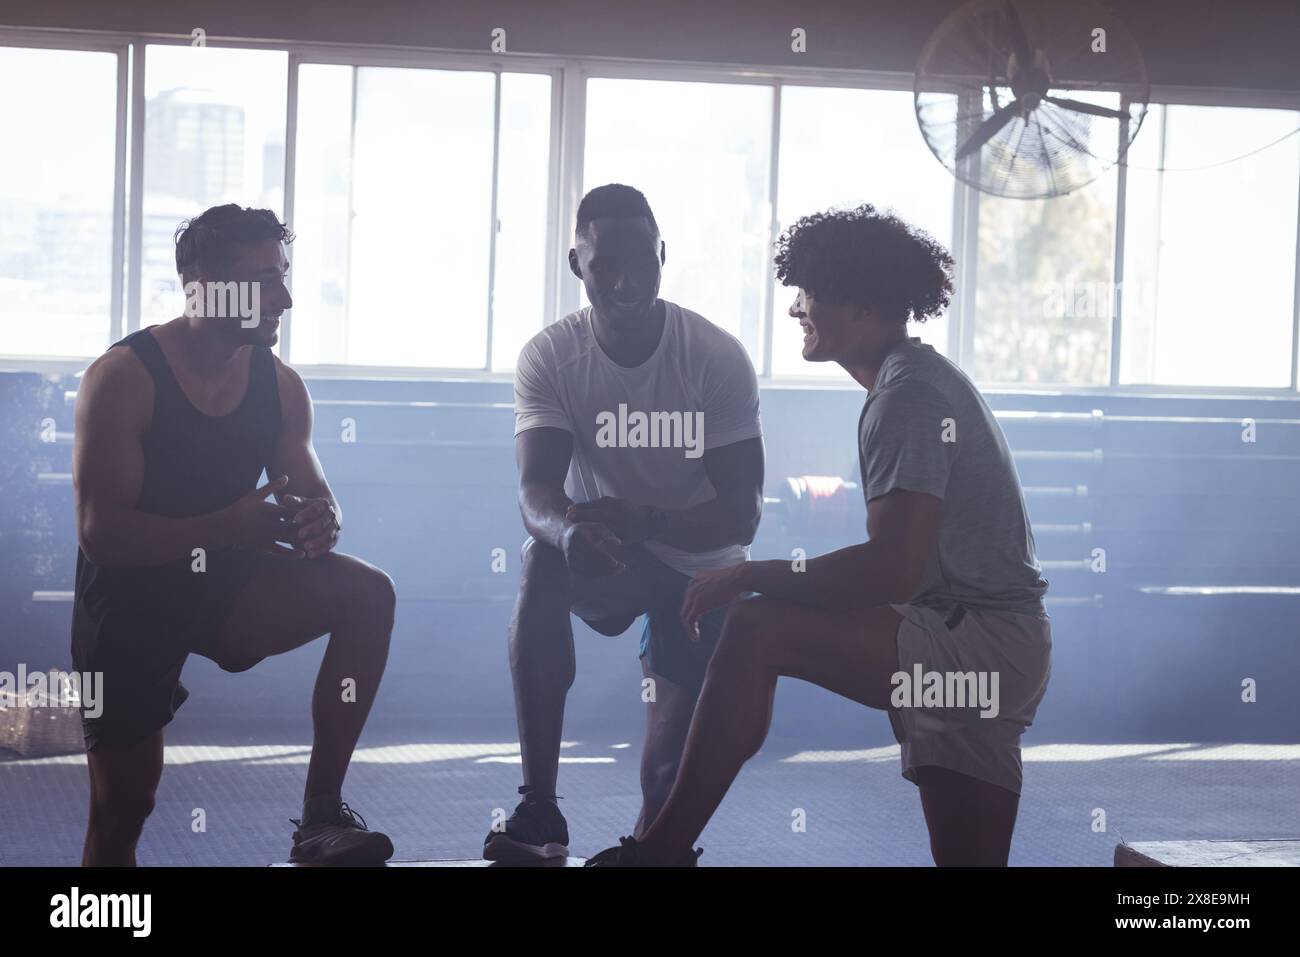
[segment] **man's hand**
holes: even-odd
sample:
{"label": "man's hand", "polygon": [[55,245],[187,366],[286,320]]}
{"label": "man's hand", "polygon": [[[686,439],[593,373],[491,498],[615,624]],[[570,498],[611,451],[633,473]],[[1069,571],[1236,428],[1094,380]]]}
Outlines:
{"label": "man's hand", "polygon": [[305,499],[296,495],[287,494],[278,497],[279,501],[291,514],[293,526],[293,542],[307,558],[313,558],[326,554],[334,548],[339,539],[341,528],[334,506],[330,500],[323,498]]}
{"label": "man's hand", "polygon": [[297,554],[297,550],[278,543],[293,541],[292,511],[282,505],[267,501],[269,497],[283,489],[287,483],[287,477],[282,476],[248,493],[224,510],[222,517],[223,523],[230,531],[229,540],[234,544],[252,547],[260,550],[290,555]]}
{"label": "man's hand", "polygon": [[607,496],[590,502],[575,503],[567,509],[566,518],[572,523],[590,522],[604,524],[626,544],[640,544],[649,538],[652,532],[651,523],[652,509],[646,506],[636,506],[626,500]]}
{"label": "man's hand", "polygon": [[561,537],[561,544],[566,563],[571,571],[582,576],[597,578],[621,573],[626,568],[619,555],[622,542],[607,525],[594,522],[578,522],[566,528]]}
{"label": "man's hand", "polygon": [[732,602],[750,590],[744,579],[749,562],[743,562],[733,566],[702,572],[696,575],[687,586],[681,611],[681,619],[686,628],[687,635],[693,641],[699,641],[698,620],[705,615]]}

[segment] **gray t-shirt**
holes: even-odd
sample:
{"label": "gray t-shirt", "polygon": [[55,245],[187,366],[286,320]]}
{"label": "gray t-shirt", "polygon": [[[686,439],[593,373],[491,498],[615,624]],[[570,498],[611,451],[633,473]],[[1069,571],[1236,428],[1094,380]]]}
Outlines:
{"label": "gray t-shirt", "polygon": [[859,457],[863,490],[867,503],[898,488],[928,494],[943,500],[937,548],[928,560],[923,580],[911,602],[949,614],[959,605],[1040,614],[1048,584],[1042,577],[1019,478],[1003,433],[976,387],[956,365],[914,337],[895,346],[882,363],[874,390],[868,395],[859,424]]}

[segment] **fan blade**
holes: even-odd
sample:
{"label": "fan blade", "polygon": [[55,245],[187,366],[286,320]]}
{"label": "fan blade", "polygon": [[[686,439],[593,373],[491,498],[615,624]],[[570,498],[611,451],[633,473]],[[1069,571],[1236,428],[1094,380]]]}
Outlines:
{"label": "fan blade", "polygon": [[1010,29],[1013,51],[1017,59],[1021,71],[1033,66],[1033,56],[1021,21],[1011,0],[1006,0],[1005,7],[1007,21]]}
{"label": "fan blade", "polygon": [[1078,112],[1109,118],[1122,119],[1127,119],[1129,115],[1127,112],[1072,99],[1052,96],[1043,96],[1044,100],[1060,107]]}
{"label": "fan blade", "polygon": [[959,160],[979,149],[1003,128],[1009,122],[1016,110],[1017,101],[1013,100],[993,113],[989,118],[985,120],[956,152],[955,158]]}

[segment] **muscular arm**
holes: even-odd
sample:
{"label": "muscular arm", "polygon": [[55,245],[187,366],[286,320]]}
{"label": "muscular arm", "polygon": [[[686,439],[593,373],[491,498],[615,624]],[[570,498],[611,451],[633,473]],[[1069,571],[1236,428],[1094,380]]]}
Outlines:
{"label": "muscular arm", "polygon": [[293,529],[291,534],[294,549],[300,556],[313,557],[328,553],[337,543],[342,529],[341,509],[329,486],[312,442],[314,415],[311,399],[305,384],[296,372],[276,358],[275,363],[281,408],[281,423],[278,442],[267,465],[268,478],[284,478],[286,485],[279,494],[279,502],[293,513]]}
{"label": "muscular arm", "polygon": [[276,365],[282,417],[279,439],[268,467],[268,477],[286,476],[288,481],[282,495],[293,495],[303,499],[323,499],[332,505],[341,525],[341,509],[328,484],[312,441],[314,414],[309,393],[299,374],[276,358]]}
{"label": "muscular arm", "polygon": [[142,488],[145,468],[142,438],[152,419],[153,381],[130,349],[117,347],[98,359],[85,373],[77,395],[73,460],[73,481],[79,543],[88,557],[97,564],[112,565],[156,564],[189,557],[194,548],[227,544],[219,512],[188,518],[171,518],[144,513],[136,508]]}
{"label": "muscular arm", "polygon": [[667,511],[667,521],[655,539],[688,552],[703,552],[738,544],[749,544],[755,536],[761,515],[764,474],[764,453],[761,438],[753,438],[705,451],[703,461],[708,477],[716,492],[715,498],[688,509]]}
{"label": "muscular arm", "polygon": [[869,541],[808,560],[804,571],[795,571],[790,562],[784,560],[752,562],[741,567],[740,579],[743,588],[777,599],[843,611],[852,611],[879,605],[905,603],[911,599],[920,585],[927,561],[937,544],[942,501],[932,495],[897,489],[868,503]]}
{"label": "muscular arm", "polygon": [[559,428],[542,427],[525,430],[516,437],[516,454],[519,473],[519,503],[525,527],[533,539],[556,548],[561,548],[560,538],[568,524],[566,512],[573,503],[563,489],[572,456],[573,438],[569,432]]}

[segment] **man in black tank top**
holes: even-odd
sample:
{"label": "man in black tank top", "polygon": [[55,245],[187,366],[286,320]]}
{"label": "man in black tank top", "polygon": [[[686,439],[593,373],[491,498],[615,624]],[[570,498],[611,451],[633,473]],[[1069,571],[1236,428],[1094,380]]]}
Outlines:
{"label": "man in black tank top", "polygon": [[[73,466],[79,541],[72,632],[73,657],[78,670],[102,673],[102,703],[96,714],[82,710],[92,790],[84,865],[134,865],[136,843],[151,809],[163,764],[163,729],[189,694],[178,679],[188,654],[198,652],[232,673],[330,634],[313,699],[314,742],[291,861],[348,864],[381,863],[393,854],[389,838],[371,830],[340,798],[343,778],[385,668],[396,600],[389,576],[364,561],[336,552],[341,514],[311,444],[312,405],[302,379],[272,353],[282,313],[292,305],[285,283],[285,245],[294,237],[272,212],[229,205],[212,208],[177,231],[176,260],[188,294],[185,315],[127,336],[88,367],[78,392]],[[355,700],[339,691],[354,686]]]}

